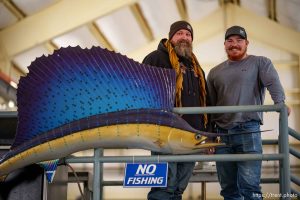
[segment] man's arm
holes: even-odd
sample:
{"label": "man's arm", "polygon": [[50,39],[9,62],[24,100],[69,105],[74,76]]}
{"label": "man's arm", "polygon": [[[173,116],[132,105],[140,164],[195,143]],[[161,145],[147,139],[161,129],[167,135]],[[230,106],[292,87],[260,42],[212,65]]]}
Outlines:
{"label": "man's arm", "polygon": [[209,96],[210,104],[210,106],[215,106],[216,104],[217,97],[212,78],[212,72],[210,71],[207,78],[207,88]]}
{"label": "man's arm", "polygon": [[[285,103],[285,95],[284,90],[281,83],[277,72],[273,64],[270,59],[263,57],[261,57],[259,69],[259,75],[261,83],[267,88],[270,94],[272,99],[275,104],[281,103]],[[291,109],[288,105],[287,107],[288,111],[288,115],[290,115],[291,111]]]}
{"label": "man's arm", "polygon": [[262,84],[262,86],[266,87],[268,90],[274,103],[276,104],[280,103],[284,103],[285,99],[285,96],[284,91],[277,72],[275,68],[270,59],[264,57],[260,57],[259,72],[259,76],[260,80],[259,80]]}

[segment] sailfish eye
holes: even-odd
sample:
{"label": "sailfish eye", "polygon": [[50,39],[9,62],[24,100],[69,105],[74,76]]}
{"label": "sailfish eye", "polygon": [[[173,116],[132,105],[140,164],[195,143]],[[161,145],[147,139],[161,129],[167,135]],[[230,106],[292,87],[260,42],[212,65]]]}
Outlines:
{"label": "sailfish eye", "polygon": [[203,135],[198,134],[196,136],[195,134],[195,139],[198,140],[200,140],[202,136]]}

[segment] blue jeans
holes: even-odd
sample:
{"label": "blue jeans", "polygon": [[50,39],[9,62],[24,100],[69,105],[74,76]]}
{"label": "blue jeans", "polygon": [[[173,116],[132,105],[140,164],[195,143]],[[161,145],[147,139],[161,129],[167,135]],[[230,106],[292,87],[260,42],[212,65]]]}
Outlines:
{"label": "blue jeans", "polygon": [[151,188],[150,192],[148,194],[148,200],[182,200],[182,195],[188,184],[190,178],[192,174],[195,163],[193,162],[169,162],[168,165],[168,178],[167,187],[164,188],[160,187]]}
{"label": "blue jeans", "polygon": [[[224,200],[243,200],[262,199],[261,196],[260,180],[261,176],[261,161],[240,161],[238,162],[216,162],[218,177],[221,187],[221,194],[224,198]],[[216,154],[261,154],[262,150],[261,133],[245,133],[247,134],[242,134],[225,136],[221,136],[221,142],[226,144],[226,146],[216,148]],[[251,132],[260,130],[260,126],[259,122],[255,121],[249,121],[241,124],[231,129],[227,130],[217,127],[216,130],[219,133],[235,133],[251,131]]]}

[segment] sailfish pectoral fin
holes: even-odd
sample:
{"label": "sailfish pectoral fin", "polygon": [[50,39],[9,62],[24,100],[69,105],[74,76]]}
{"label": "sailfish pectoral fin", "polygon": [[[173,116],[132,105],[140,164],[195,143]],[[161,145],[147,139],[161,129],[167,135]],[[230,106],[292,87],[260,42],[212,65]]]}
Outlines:
{"label": "sailfish pectoral fin", "polygon": [[165,143],[165,142],[160,139],[157,139],[154,143],[161,148],[161,146],[162,148]]}
{"label": "sailfish pectoral fin", "polygon": [[42,167],[44,168],[46,176],[48,183],[52,183],[57,167],[59,160],[60,159],[56,159],[54,160],[45,161],[38,163],[36,164],[38,164]]}

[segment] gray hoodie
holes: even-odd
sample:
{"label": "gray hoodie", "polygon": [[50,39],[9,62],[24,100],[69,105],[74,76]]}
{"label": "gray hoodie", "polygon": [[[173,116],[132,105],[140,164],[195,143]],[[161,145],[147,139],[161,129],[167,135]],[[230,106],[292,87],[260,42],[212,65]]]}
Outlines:
{"label": "gray hoodie", "polygon": [[[232,61],[228,60],[213,68],[209,73],[207,79],[208,88],[210,96],[211,104],[213,106],[226,106],[249,105],[263,105],[265,94],[265,89],[267,88],[275,104],[284,102],[285,98],[284,91],[279,79],[277,72],[272,63],[267,57],[249,55],[245,59],[238,61]],[[261,112],[247,112],[243,113],[238,113],[213,114],[212,118],[212,122],[215,122],[220,128],[229,129],[234,127],[239,123],[254,120],[259,121],[263,124],[263,117]]]}

